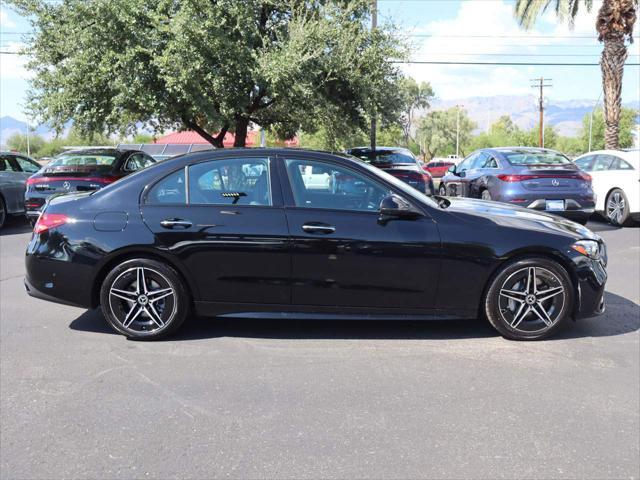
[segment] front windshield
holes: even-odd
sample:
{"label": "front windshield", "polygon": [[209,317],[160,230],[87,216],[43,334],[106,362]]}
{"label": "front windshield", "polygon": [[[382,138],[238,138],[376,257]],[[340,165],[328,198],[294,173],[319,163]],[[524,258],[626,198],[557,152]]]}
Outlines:
{"label": "front windshield", "polygon": [[416,164],[415,159],[407,152],[400,150],[377,150],[374,152],[368,149],[352,149],[349,153],[353,156],[368,163],[376,164],[390,164],[394,165],[409,164]]}
{"label": "front windshield", "polygon": [[107,172],[111,171],[114,163],[117,157],[114,155],[103,153],[91,154],[79,153],[77,154],[69,153],[67,154],[62,154],[51,161],[46,167],[46,171],[88,171]]}
{"label": "front windshield", "polygon": [[532,152],[523,151],[519,152],[504,153],[511,165],[520,166],[552,165],[560,165],[571,164],[571,162],[568,158],[561,154],[556,152],[538,152],[532,151]]}

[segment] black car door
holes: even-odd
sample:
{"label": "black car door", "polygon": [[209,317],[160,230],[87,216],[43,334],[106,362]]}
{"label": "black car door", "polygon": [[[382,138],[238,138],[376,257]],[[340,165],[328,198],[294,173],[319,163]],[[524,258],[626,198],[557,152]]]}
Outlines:
{"label": "black car door", "polygon": [[478,154],[474,153],[457,165],[455,171],[451,175],[447,177],[446,186],[448,196],[465,196],[465,186],[467,175],[472,165]]}
{"label": "black car door", "polygon": [[[369,172],[353,169],[324,159],[298,158],[292,154],[280,165],[286,208],[286,214],[293,246],[292,255],[292,301],[294,305],[345,307],[388,309],[396,308],[425,310],[433,307],[440,264],[440,241],[436,225],[427,215],[411,220],[393,220],[386,223],[379,221],[379,204],[392,188]],[[310,171],[330,178],[328,184],[304,174]]]}
{"label": "black car door", "polygon": [[197,300],[215,302],[290,304],[290,259],[287,227],[278,180],[273,173],[273,159],[256,155],[252,157],[227,158],[197,163],[175,172],[161,180],[149,189],[143,199],[142,210],[144,221],[155,234],[159,246],[179,258],[199,289]]}

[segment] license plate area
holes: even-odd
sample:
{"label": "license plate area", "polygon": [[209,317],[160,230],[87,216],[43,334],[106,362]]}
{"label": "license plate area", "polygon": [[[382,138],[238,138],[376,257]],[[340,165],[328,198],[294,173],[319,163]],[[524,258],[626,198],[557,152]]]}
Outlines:
{"label": "license plate area", "polygon": [[564,211],[565,209],[565,205],[564,200],[546,200],[546,204],[545,204],[547,212],[548,211]]}

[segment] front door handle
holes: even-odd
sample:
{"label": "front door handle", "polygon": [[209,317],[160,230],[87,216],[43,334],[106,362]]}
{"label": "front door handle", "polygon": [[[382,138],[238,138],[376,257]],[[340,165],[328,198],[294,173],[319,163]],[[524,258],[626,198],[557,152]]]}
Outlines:
{"label": "front door handle", "polygon": [[323,224],[311,223],[307,223],[302,226],[303,230],[308,233],[315,233],[330,234],[335,232],[335,227],[329,225]]}
{"label": "front door handle", "polygon": [[164,228],[171,229],[180,228],[185,229],[189,228],[193,225],[191,221],[181,219],[174,218],[170,219],[161,220],[160,225]]}

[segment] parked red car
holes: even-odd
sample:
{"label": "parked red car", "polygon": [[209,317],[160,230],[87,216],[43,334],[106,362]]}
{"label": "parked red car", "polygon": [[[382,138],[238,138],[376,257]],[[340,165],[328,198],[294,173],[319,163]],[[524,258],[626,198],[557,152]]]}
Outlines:
{"label": "parked red car", "polygon": [[444,176],[452,165],[455,165],[455,163],[451,161],[439,160],[433,160],[423,165],[423,169],[431,174],[435,178],[440,178]]}

